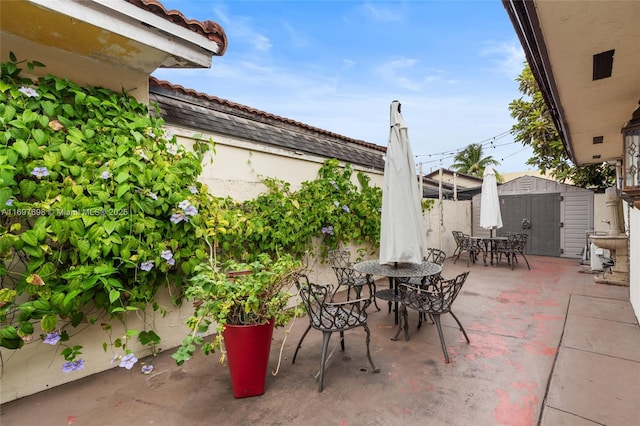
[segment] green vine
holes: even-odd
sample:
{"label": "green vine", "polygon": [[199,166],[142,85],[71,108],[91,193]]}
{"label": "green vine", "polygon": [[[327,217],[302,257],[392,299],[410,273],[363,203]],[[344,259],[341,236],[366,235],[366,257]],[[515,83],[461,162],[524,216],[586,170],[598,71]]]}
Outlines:
{"label": "green vine", "polygon": [[355,243],[377,246],[380,232],[381,189],[370,185],[368,177],[361,173],[356,174],[359,186],[352,182],[353,169],[349,164],[341,168],[337,159],[326,160],[319,170],[317,179],[303,182],[299,190],[293,191],[288,182],[267,177],[263,182],[267,188],[267,192],[241,204],[237,204],[225,199],[226,214],[217,221],[222,225],[214,236],[227,256],[242,259],[264,252],[274,254],[280,251],[301,257],[306,253],[313,252],[314,241],[319,238],[320,255],[324,257],[327,251],[344,244]]}
{"label": "green vine", "polygon": [[[178,299],[185,278],[200,260],[203,221],[197,210],[208,203],[208,189],[196,181],[202,170],[199,153],[187,152],[177,144],[174,136],[164,133],[162,120],[150,114],[147,107],[128,95],[101,88],[85,87],[51,75],[32,81],[21,76],[20,62],[11,53],[10,61],[1,64],[0,95],[0,256],[0,347],[18,349],[39,333],[45,343],[67,342],[74,327],[108,318],[126,319],[125,312],[142,311],[149,305],[155,310],[163,309],[153,297],[161,286],[170,286]],[[76,362],[82,347],[68,346],[61,352],[68,362]],[[149,331],[138,337],[145,344],[157,344],[160,337]],[[28,71],[42,63],[26,63]]]}
{"label": "green vine", "polygon": [[[74,334],[92,324],[100,324],[108,336],[103,349],[112,348],[121,365],[130,368],[137,360],[127,345],[131,338],[153,347],[161,341],[148,322],[142,331],[127,328],[127,313],[134,312],[145,320],[148,308],[163,314],[168,309],[155,299],[159,289],[167,286],[175,303],[182,303],[189,278],[196,274],[196,266],[207,262],[210,254],[204,236],[216,242],[216,255],[221,261],[254,262],[265,253],[275,258],[285,253],[299,259],[318,248],[321,257],[330,249],[349,243],[377,246],[380,230],[381,189],[370,185],[368,176],[358,172],[354,183],[352,166],[341,167],[336,159],[326,161],[313,181],[304,182],[298,190],[292,190],[289,183],[269,177],[263,181],[267,191],[255,199],[240,203],[228,198],[214,198],[197,179],[202,172],[201,161],[205,150],[213,150],[212,142],[198,138],[195,151],[187,151],[164,128],[160,115],[127,94],[97,87],[82,87],[70,81],[49,75],[34,81],[22,75],[24,65],[29,72],[43,64],[20,61],[13,54],[0,66],[0,347],[17,350],[29,342],[56,345],[65,360],[63,371],[67,372],[82,368],[82,347],[71,343]],[[123,321],[126,335],[115,336],[110,320]]]}

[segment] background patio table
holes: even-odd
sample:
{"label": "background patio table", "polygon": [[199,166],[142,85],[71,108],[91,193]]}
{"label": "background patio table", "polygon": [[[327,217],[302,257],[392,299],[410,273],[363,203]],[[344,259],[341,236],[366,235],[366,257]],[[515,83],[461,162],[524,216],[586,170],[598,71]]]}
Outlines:
{"label": "background patio table", "polygon": [[374,276],[388,276],[390,288],[392,288],[396,297],[394,304],[395,314],[395,323],[398,324],[398,303],[397,299],[398,291],[398,287],[396,278],[403,277],[413,278],[429,276],[437,274],[442,271],[442,266],[435,263],[424,261],[419,264],[404,263],[392,264],[380,264],[378,260],[369,260],[354,264],[353,267],[356,271]]}
{"label": "background patio table", "polygon": [[[475,246],[480,248],[483,252],[483,261],[485,266],[487,266],[487,254],[490,254],[490,261],[491,265],[494,265],[494,254],[496,254],[497,249],[498,245],[502,243],[504,244],[508,241],[508,237],[487,237],[474,236],[470,237],[473,242]],[[497,258],[496,261],[497,264]]]}

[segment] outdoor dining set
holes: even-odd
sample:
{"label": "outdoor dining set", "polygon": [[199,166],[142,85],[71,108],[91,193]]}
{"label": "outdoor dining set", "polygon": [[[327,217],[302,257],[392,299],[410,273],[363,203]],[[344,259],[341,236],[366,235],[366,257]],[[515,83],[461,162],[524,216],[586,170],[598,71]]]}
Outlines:
{"label": "outdoor dining set", "polygon": [[[361,327],[365,330],[367,358],[373,372],[381,372],[372,359],[370,348],[371,332],[367,322],[367,309],[373,303],[379,312],[378,300],[387,301],[389,313],[393,310],[397,329],[391,340],[396,341],[404,330],[404,340],[409,340],[408,312],[412,310],[418,313],[418,327],[430,319],[436,326],[445,360],[450,361],[442,329],[440,316],[450,313],[469,344],[470,340],[460,321],[451,309],[469,275],[468,271],[452,276],[442,275],[446,253],[438,248],[428,248],[422,206],[422,195],[419,189],[414,157],[408,140],[407,127],[402,117],[400,101],[392,101],[390,111],[390,134],[385,160],[378,258],[352,263],[347,249],[332,250],[328,255],[328,260],[337,278],[337,286],[310,283],[306,276],[301,276],[298,282],[299,293],[308,315],[309,323],[296,348],[293,358],[294,363],[305,337],[312,328],[323,332],[323,338],[318,390],[322,391],[324,384],[324,372],[328,357],[328,345],[332,333],[339,333],[341,350],[345,349],[344,332]],[[469,262],[475,263],[481,253],[485,262],[489,255],[492,265],[504,256],[513,269],[518,253],[526,260],[523,251],[526,238],[519,235],[491,238],[471,237],[462,233],[453,232],[457,245],[453,261],[458,260],[462,253],[468,253]],[[493,230],[502,227],[494,169],[486,168],[484,174],[480,227]],[[374,277],[387,277],[389,288],[377,289]],[[346,297],[337,291],[346,288]]]}
{"label": "outdoor dining set", "polygon": [[484,265],[487,266],[487,259],[489,256],[491,265],[497,265],[504,257],[507,263],[513,270],[518,261],[518,255],[524,260],[530,271],[530,266],[525,254],[525,249],[527,242],[528,235],[524,233],[510,233],[505,235],[493,236],[471,236],[460,231],[452,231],[453,236],[456,243],[456,248],[453,253],[454,263],[458,261],[462,253],[467,253],[467,266],[471,263],[475,264],[481,254],[482,256]]}
{"label": "outdoor dining set", "polygon": [[[452,306],[468,276],[468,271],[449,279],[441,275],[446,255],[441,249],[427,248],[427,254],[419,264],[382,264],[377,260],[362,261],[354,264],[350,260],[350,252],[344,249],[330,251],[328,259],[337,279],[337,286],[310,283],[305,275],[300,278],[298,288],[309,318],[309,323],[296,348],[293,358],[293,364],[308,332],[313,328],[323,333],[323,340],[319,378],[319,391],[322,391],[324,384],[324,371],[328,356],[328,347],[331,334],[336,332],[340,334],[340,348],[345,349],[344,332],[362,326],[366,334],[366,349],[367,357],[373,372],[380,372],[371,357],[369,345],[371,332],[367,323],[367,308],[373,303],[379,312],[377,299],[388,302],[389,312],[394,311],[397,330],[391,340],[396,341],[403,329],[405,340],[409,340],[408,309],[418,312],[418,329],[425,320],[430,320],[436,325],[445,360],[450,362],[440,320],[441,315],[450,313],[458,325],[468,343],[471,341],[459,320],[452,311]],[[389,288],[377,289],[374,276],[388,277]],[[337,292],[346,288],[346,296]]]}

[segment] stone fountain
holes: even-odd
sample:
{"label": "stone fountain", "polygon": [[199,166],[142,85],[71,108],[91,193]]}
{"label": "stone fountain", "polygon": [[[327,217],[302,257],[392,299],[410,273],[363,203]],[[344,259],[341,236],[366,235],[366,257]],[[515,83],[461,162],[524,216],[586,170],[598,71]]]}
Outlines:
{"label": "stone fountain", "polygon": [[609,250],[612,258],[615,262],[610,271],[606,271],[595,277],[595,281],[599,283],[628,286],[629,284],[629,262],[628,237],[624,231],[624,219],[620,191],[614,187],[610,187],[605,190],[605,204],[609,218],[609,230],[607,235],[592,235],[590,238],[592,243],[598,247]]}

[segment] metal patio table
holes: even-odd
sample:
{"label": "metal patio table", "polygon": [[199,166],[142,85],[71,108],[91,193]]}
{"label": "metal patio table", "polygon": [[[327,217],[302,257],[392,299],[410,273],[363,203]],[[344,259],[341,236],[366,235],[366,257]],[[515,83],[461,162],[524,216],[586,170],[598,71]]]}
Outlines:
{"label": "metal patio table", "polygon": [[373,276],[386,276],[389,280],[390,289],[393,289],[395,296],[394,306],[395,310],[395,324],[398,324],[398,283],[396,279],[404,277],[410,278],[423,277],[439,274],[442,270],[442,266],[435,263],[424,261],[419,264],[402,263],[394,264],[380,264],[378,260],[369,260],[354,264],[353,267],[356,271]]}
{"label": "metal patio table", "polygon": [[[473,241],[473,242],[476,247],[481,247],[483,252],[483,261],[485,266],[487,266],[487,254],[490,254],[490,263],[493,267],[494,263],[494,254],[497,254],[497,249],[499,244],[501,243],[505,244],[508,240],[508,237],[485,237],[473,236],[469,238]],[[497,263],[497,257],[496,259],[496,265]]]}

